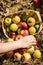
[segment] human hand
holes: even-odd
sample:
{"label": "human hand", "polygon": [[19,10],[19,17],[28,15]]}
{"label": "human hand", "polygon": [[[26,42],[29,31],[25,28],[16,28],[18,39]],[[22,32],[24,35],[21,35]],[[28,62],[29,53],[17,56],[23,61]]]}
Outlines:
{"label": "human hand", "polygon": [[31,45],[36,45],[36,38],[32,35],[28,35],[30,36],[26,36],[22,38],[19,40],[21,43],[21,47],[24,48],[25,48]]}

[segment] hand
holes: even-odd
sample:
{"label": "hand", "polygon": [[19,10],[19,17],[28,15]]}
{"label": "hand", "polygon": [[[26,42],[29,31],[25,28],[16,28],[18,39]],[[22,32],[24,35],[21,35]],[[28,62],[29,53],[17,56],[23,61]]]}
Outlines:
{"label": "hand", "polygon": [[35,45],[36,43],[36,38],[32,35],[28,35],[30,36],[26,36],[20,39],[21,44],[22,48],[23,48],[27,47],[31,45]]}

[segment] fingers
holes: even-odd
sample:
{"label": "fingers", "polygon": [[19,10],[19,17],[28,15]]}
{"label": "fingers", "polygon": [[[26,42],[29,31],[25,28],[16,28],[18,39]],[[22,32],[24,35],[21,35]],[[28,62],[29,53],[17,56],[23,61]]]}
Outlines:
{"label": "fingers", "polygon": [[31,35],[24,37],[24,41],[25,40],[28,42],[36,42],[36,38],[32,35]]}
{"label": "fingers", "polygon": [[36,45],[36,42],[32,43],[30,43],[26,42],[28,43],[24,44],[23,48],[24,48],[28,47],[32,45]]}
{"label": "fingers", "polygon": [[30,36],[26,36],[20,39],[20,42],[22,42],[22,46],[23,48],[27,47],[31,45],[35,45],[36,43],[36,38],[32,35],[28,35]]}
{"label": "fingers", "polygon": [[29,35],[29,36],[22,37],[21,39],[25,40],[29,39],[27,40],[36,40],[34,36],[33,35]]}

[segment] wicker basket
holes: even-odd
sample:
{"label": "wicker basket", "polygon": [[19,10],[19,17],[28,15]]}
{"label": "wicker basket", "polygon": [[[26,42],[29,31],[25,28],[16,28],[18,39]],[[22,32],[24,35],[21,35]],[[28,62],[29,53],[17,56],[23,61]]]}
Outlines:
{"label": "wicker basket", "polygon": [[30,10],[22,10],[24,11],[20,11],[13,13],[11,13],[11,14],[4,17],[2,23],[2,27],[4,34],[8,39],[10,37],[8,36],[6,31],[4,27],[4,21],[5,17],[10,16],[12,16],[16,14],[19,15],[23,14],[24,12],[29,14],[30,15],[34,15],[32,14],[36,15],[37,19],[38,19],[36,23],[39,23],[40,25],[39,31],[38,32],[33,35],[35,35],[39,34],[42,29],[42,22],[40,14],[38,11]]}

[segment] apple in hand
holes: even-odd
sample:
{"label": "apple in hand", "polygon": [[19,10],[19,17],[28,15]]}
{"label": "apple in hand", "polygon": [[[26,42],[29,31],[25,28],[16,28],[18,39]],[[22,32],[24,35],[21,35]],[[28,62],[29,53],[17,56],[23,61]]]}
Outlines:
{"label": "apple in hand", "polygon": [[28,26],[26,22],[21,22],[21,26],[25,29],[28,29]]}
{"label": "apple in hand", "polygon": [[28,36],[29,34],[28,30],[22,30],[21,33],[22,36]]}
{"label": "apple in hand", "polygon": [[37,46],[39,46],[37,45],[39,44],[37,40],[34,45]]}

